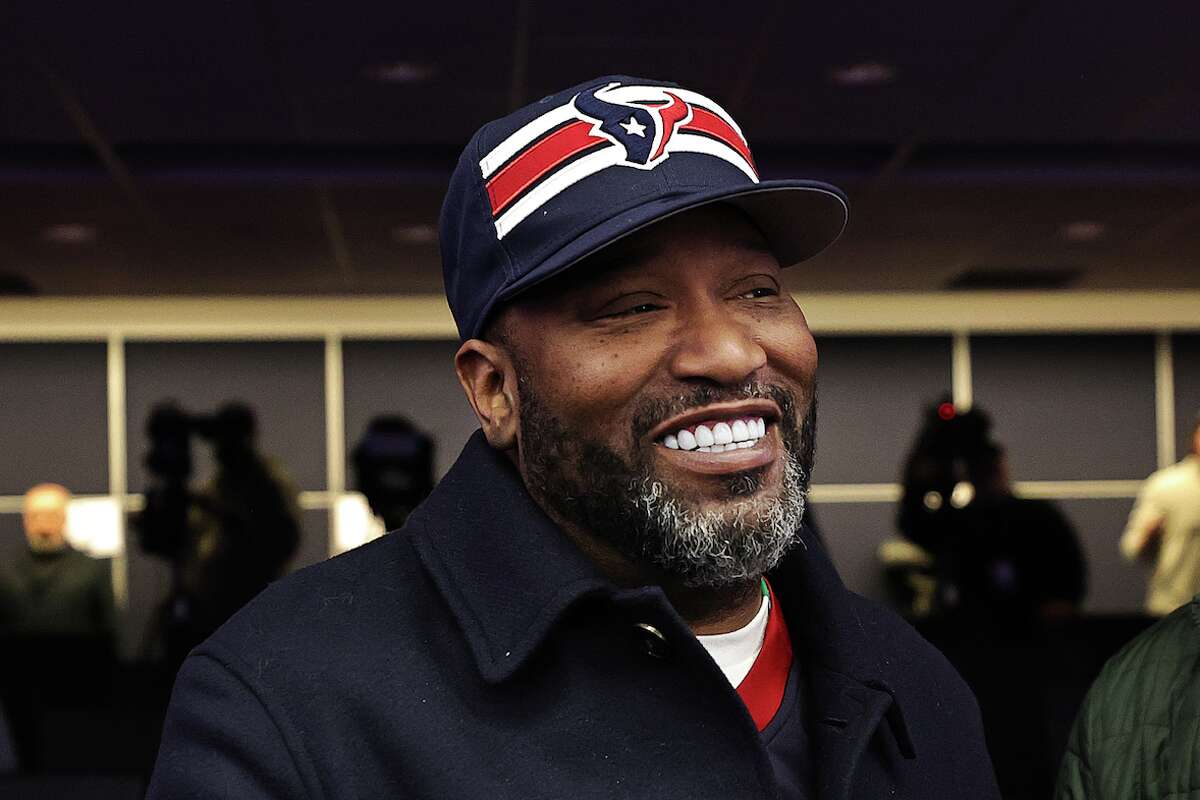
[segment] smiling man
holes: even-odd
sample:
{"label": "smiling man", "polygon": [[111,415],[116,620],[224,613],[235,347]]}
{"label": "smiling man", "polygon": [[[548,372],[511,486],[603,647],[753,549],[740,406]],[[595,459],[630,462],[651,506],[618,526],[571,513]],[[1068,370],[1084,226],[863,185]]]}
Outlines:
{"label": "smiling man", "polygon": [[998,798],[973,697],[944,659],[896,616],[849,592],[801,524],[814,457],[817,352],[803,313],[783,287],[782,269],[812,257],[835,240],[846,222],[846,202],[838,189],[810,181],[762,181],[738,125],[715,101],[673,85],[618,76],[582,83],[483,127],[469,143],[450,182],[441,220],[446,294],[463,340],[454,367],[481,426],[449,473],[398,533],[276,584],[191,655],[178,680],[151,789],[151,797],[346,798],[388,796],[418,798]]}

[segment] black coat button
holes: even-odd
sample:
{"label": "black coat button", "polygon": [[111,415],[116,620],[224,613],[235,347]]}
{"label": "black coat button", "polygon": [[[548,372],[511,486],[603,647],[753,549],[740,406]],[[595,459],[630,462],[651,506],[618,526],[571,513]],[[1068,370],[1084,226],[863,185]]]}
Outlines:
{"label": "black coat button", "polygon": [[664,634],[655,626],[645,623],[636,623],[634,627],[642,650],[648,655],[660,659],[666,659],[670,652],[670,647]]}

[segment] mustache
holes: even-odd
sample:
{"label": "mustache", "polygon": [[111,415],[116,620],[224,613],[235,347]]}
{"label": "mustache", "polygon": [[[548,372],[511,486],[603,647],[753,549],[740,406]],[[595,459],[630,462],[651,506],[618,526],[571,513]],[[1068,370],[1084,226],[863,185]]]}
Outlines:
{"label": "mustache", "polygon": [[[662,398],[649,398],[640,403],[634,413],[632,423],[633,442],[637,442],[663,420],[685,413],[696,408],[717,403],[764,399],[773,401],[780,409],[784,420],[793,420],[798,406],[797,400],[793,392],[778,384],[760,381],[754,381],[737,388],[706,385],[696,386],[681,394]],[[815,397],[815,390],[810,393]]]}

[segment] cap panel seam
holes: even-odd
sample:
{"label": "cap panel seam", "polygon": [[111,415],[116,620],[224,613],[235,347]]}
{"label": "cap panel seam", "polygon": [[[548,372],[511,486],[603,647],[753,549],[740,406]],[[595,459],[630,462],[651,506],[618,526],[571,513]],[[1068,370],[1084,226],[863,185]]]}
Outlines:
{"label": "cap panel seam", "polygon": [[632,201],[616,213],[612,213],[611,209],[605,209],[597,212],[588,217],[581,220],[574,226],[574,235],[560,243],[548,242],[531,253],[531,260],[536,261],[539,265],[545,260],[545,256],[558,252],[586,234],[599,223],[616,217],[640,206],[646,198],[655,198],[666,200],[677,192],[664,192],[661,186],[656,186],[644,192],[632,197]]}

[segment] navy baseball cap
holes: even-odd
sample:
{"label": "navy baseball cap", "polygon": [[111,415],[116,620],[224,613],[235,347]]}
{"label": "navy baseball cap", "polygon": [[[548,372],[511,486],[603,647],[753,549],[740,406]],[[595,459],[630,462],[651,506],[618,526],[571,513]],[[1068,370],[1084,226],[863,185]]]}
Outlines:
{"label": "navy baseball cap", "polygon": [[846,225],[849,203],[837,187],[810,180],[760,180],[749,146],[735,120],[710,98],[670,83],[623,76],[606,76],[574,86],[481,127],[468,143],[451,177],[441,214],[440,240],[446,296],[462,340],[479,336],[494,311],[508,300],[622,238],[670,215],[719,201],[740,208],[760,230],[781,266],[789,266],[814,256],[836,240]]}

